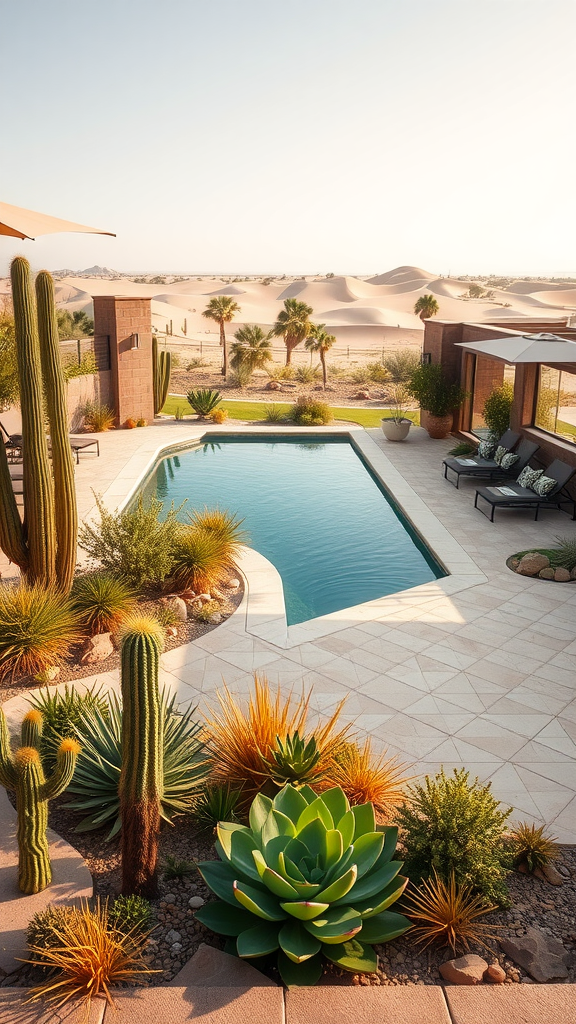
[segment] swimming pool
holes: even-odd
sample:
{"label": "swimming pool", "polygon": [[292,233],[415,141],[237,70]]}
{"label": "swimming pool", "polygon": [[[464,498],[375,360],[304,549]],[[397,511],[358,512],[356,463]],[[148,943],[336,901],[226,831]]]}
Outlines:
{"label": "swimming pool", "polygon": [[272,562],[282,577],[288,624],[294,624],[425,583],[446,575],[446,571],[440,566],[346,438],[229,437],[218,434],[198,447],[165,457],[157,465],[143,487],[144,496],[158,495],[165,508],[187,502],[180,515],[184,520],[188,509],[218,506],[243,516],[250,545]]}

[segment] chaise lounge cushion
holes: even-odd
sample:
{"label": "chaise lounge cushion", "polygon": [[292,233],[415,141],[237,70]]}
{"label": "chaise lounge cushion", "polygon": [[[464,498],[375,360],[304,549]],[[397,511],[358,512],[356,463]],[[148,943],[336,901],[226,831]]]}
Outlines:
{"label": "chaise lounge cushion", "polygon": [[557,481],[545,475],[541,475],[531,486],[531,489],[538,495],[544,497],[548,495],[557,485]]}
{"label": "chaise lounge cushion", "polygon": [[481,458],[486,459],[492,459],[496,450],[496,443],[488,440],[482,440],[478,446],[477,453]]}
{"label": "chaise lounge cushion", "polygon": [[542,475],[544,471],[541,469],[533,469],[529,466],[526,466],[519,474],[517,478],[517,482],[520,486],[533,489],[535,483]]}

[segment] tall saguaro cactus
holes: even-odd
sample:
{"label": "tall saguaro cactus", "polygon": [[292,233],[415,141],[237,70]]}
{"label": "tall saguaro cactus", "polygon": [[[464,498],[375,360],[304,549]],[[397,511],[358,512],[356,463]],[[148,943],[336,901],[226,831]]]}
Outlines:
{"label": "tall saguaro cactus", "polygon": [[21,891],[27,895],[39,892],[49,885],[52,877],[47,838],[48,802],[62,793],[73,777],[80,746],[74,739],[64,739],[58,750],[56,766],[50,778],[46,779],[43,770],[39,750],[42,731],[42,714],[36,710],[31,710],[24,718],[21,731],[21,747],[11,756],[8,729],[5,715],[0,707],[0,783],[7,788],[15,791],[18,820],[17,835],[19,853],[18,884]]}
{"label": "tall saguaro cactus", "polygon": [[157,337],[153,336],[152,343],[153,389],[154,407],[154,415],[157,416],[162,409],[166,401],[170,382],[171,370],[171,353],[167,351],[158,351]]}
{"label": "tall saguaro cactus", "polygon": [[[37,317],[28,261],[21,256],[12,261],[11,270],[22,421],[24,520],[22,524],[14,494],[4,445],[0,445],[0,547],[19,567],[29,582],[52,586],[66,593],[70,590],[76,561],[77,514],[72,455],[67,434],[67,412],[66,389],[59,353],[52,277],[46,272],[40,272],[37,281],[38,311]],[[45,408],[48,415],[52,454],[50,462],[44,418]]]}
{"label": "tall saguaro cactus", "polygon": [[158,839],[160,824],[160,803],[163,790],[163,726],[162,709],[158,686],[159,660],[163,645],[164,633],[159,623],[154,619],[139,617],[129,621],[124,632],[121,651],[121,676],[123,709],[122,732],[122,763],[119,788],[122,825],[122,892],[127,895],[135,894],[152,899],[157,893],[157,873]]}

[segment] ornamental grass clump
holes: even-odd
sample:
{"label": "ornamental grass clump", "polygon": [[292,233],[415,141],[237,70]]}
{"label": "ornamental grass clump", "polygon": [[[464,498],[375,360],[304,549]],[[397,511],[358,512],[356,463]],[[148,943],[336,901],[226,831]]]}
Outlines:
{"label": "ornamental grass clump", "polygon": [[443,882],[448,883],[453,873],[458,886],[467,886],[490,902],[505,906],[509,904],[503,861],[505,855],[504,840],[505,823],[513,808],[500,809],[501,805],[492,795],[490,784],[482,785],[477,778],[470,784],[468,770],[455,768],[448,777],[442,768],[435,777],[426,776],[424,783],[408,786],[409,803],[398,810],[395,820],[400,827],[406,854],[406,867],[411,879],[426,880],[436,874]]}
{"label": "ornamental grass clump", "polygon": [[443,946],[450,946],[454,955],[459,947],[468,950],[471,943],[477,943],[489,949],[485,939],[496,937],[493,927],[477,919],[499,908],[490,904],[481,896],[473,893],[471,886],[458,886],[453,871],[447,884],[435,873],[433,877],[423,882],[420,887],[409,890],[403,909],[414,925],[410,936],[413,941],[426,947],[433,943]]}
{"label": "ornamental grass clump", "polygon": [[78,577],[74,582],[71,595],[72,606],[82,624],[91,635],[113,631],[118,628],[127,615],[133,611],[136,603],[136,595],[124,580],[107,572],[94,572]]}
{"label": "ornamental grass clump", "polygon": [[76,615],[69,600],[56,592],[40,584],[29,585],[21,583],[16,586],[0,585],[0,677],[35,674],[62,663],[69,653],[70,648],[82,638]]}
{"label": "ornamental grass clump", "polygon": [[394,860],[398,830],[376,826],[373,806],[369,804],[351,807],[341,788],[335,787],[318,796],[310,787],[286,785],[273,800],[260,793],[250,807],[249,826],[221,823],[218,827],[217,851],[221,860],[199,863],[200,874],[219,899],[200,908],[195,915],[206,926],[233,939],[237,956],[249,960],[276,953],[279,972],[286,985],[312,985],[319,981],[326,960],[352,973],[376,973],[378,957],[372,945],[392,940],[411,928],[407,918],[388,909],[401,895],[408,881],[399,874],[401,863]]}
{"label": "ornamental grass clump", "polygon": [[527,822],[521,822],[512,829],[509,837],[512,846],[514,867],[518,869],[524,869],[531,873],[543,868],[558,857],[558,849],[556,843],[556,837],[546,834],[544,825],[538,827]]}
{"label": "ornamental grass clump", "polygon": [[328,720],[312,729],[307,728],[311,692],[296,698],[292,690],[285,699],[279,687],[273,692],[267,679],[255,674],[254,691],[250,694],[247,705],[237,701],[227,687],[217,695],[220,709],[213,709],[206,714],[205,735],[212,782],[236,790],[242,789],[242,801],[249,804],[258,792],[269,783],[274,792],[274,786],[270,779],[270,764],[274,761],[273,752],[278,749],[278,737],[282,743],[297,732],[301,736],[313,737],[321,754],[307,780],[312,783],[324,777],[332,763],[335,752],[348,737],[349,726],[338,727],[338,722],[345,700],[340,701]]}
{"label": "ornamental grass clump", "polygon": [[405,803],[407,798],[406,788],[409,778],[406,774],[408,766],[398,761],[397,757],[387,758],[385,753],[379,756],[373,753],[370,737],[362,743],[346,742],[337,750],[329,775],[332,784],[340,786],[352,804],[372,803],[381,817],[389,820],[393,817],[397,809]]}
{"label": "ornamental grass clump", "polygon": [[178,530],[173,548],[172,569],[164,588],[168,592],[180,592],[190,589],[199,594],[205,594],[221,587],[225,582],[228,574],[229,562],[226,543],[217,533],[190,525],[182,525]]}

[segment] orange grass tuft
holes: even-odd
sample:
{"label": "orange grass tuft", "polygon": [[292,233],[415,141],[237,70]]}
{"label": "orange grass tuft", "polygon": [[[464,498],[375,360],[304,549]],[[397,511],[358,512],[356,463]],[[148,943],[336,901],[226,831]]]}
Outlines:
{"label": "orange grass tuft", "polygon": [[411,777],[405,774],[410,766],[398,761],[397,757],[387,758],[386,754],[376,755],[372,750],[371,739],[368,737],[361,746],[356,742],[345,742],[336,752],[327,779],[322,788],[336,785],[341,787],[352,805],[356,805],[370,802],[383,817],[389,818],[399,806],[406,802],[405,786]]}
{"label": "orange grass tuft", "polygon": [[287,736],[298,732],[301,736],[314,737],[321,754],[316,770],[317,779],[321,779],[331,767],[337,750],[348,738],[349,726],[337,728],[337,722],[345,702],[344,697],[327,721],[311,730],[306,729],[311,693],[296,698],[292,690],[285,698],[278,687],[274,694],[267,679],[256,674],[254,678],[254,692],[250,695],[247,707],[242,707],[226,687],[217,696],[220,707],[207,714],[205,731],[211,766],[211,784],[228,786],[233,789],[242,789],[243,801],[251,801],[263,787],[270,773],[269,765],[264,762],[271,761],[277,738],[284,742]]}
{"label": "orange grass tuft", "polygon": [[484,939],[495,938],[494,929],[499,926],[488,926],[477,919],[498,908],[494,905],[489,905],[481,895],[473,895],[471,887],[459,887],[452,872],[448,885],[435,873],[434,878],[424,881],[422,885],[409,893],[403,911],[415,923],[409,934],[417,943],[424,943],[424,949],[433,942],[443,946],[450,946],[455,954],[458,944],[468,951],[470,943],[477,943],[489,949]]}
{"label": "orange grass tuft", "polygon": [[36,966],[52,968],[54,973],[43,983],[32,990],[30,1000],[46,999],[57,1002],[57,1008],[74,999],[82,999],[86,1004],[87,1016],[92,998],[103,995],[109,1004],[114,1005],[110,991],[113,986],[129,983],[134,984],[141,977],[156,973],[144,962],[143,955],[149,933],[138,932],[138,926],[124,935],[109,922],[107,901],[102,904],[98,898],[93,909],[85,902],[63,922],[60,928],[54,928],[54,935],[59,945],[44,947],[31,945],[29,950],[39,958],[26,961]]}

